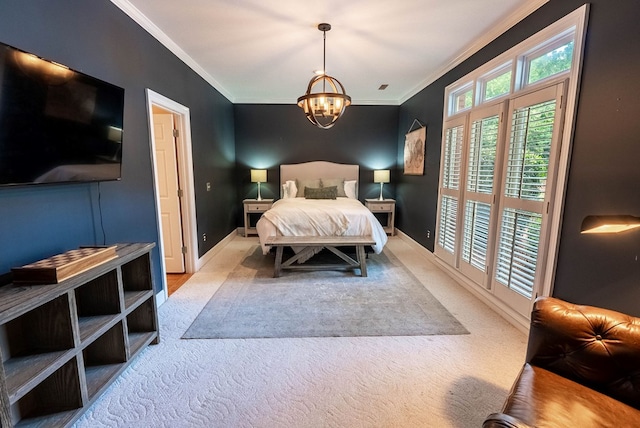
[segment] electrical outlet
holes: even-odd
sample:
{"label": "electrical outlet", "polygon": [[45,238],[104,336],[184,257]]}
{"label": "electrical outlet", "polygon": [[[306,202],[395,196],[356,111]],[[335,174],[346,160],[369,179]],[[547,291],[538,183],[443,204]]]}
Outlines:
{"label": "electrical outlet", "polygon": [[202,236],[203,238],[203,242],[206,242],[207,240],[207,234],[205,233],[204,232]]}
{"label": "electrical outlet", "polygon": [[426,238],[429,239],[431,234],[431,231],[429,230],[427,230],[426,234]]}
{"label": "electrical outlet", "polygon": [[211,189],[211,184],[212,183],[208,182],[206,184],[206,190],[208,193]]}

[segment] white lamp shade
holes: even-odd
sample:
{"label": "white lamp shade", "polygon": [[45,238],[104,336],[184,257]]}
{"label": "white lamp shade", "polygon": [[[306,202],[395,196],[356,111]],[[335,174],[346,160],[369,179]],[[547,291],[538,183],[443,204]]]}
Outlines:
{"label": "white lamp shade", "polygon": [[267,170],[261,169],[251,169],[251,182],[258,183],[268,182],[267,181]]}
{"label": "white lamp shade", "polygon": [[389,183],[390,181],[390,171],[388,170],[375,170],[374,173],[374,183]]}

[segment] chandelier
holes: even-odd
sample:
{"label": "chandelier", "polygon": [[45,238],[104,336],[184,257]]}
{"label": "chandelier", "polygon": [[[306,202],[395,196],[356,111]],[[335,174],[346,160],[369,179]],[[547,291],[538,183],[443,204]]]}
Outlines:
{"label": "chandelier", "polygon": [[346,107],[351,104],[351,100],[350,96],[346,95],[344,87],[337,79],[326,74],[326,32],[331,29],[331,25],[327,23],[322,23],[318,25],[318,29],[323,32],[323,68],[320,75],[315,76],[310,80],[305,95],[298,98],[297,102],[298,106],[302,108],[308,120],[314,125],[322,129],[327,129],[331,128],[344,112]]}

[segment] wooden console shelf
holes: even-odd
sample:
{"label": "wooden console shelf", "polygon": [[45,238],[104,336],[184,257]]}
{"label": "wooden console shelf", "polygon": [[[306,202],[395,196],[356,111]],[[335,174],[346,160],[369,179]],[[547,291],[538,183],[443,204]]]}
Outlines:
{"label": "wooden console shelf", "polygon": [[116,249],[116,257],[55,284],[37,285],[11,284],[0,287],[0,412],[0,427],[66,427],[76,421],[81,415],[120,374],[144,347],[159,342],[157,314],[151,272],[150,252],[155,244],[119,244]]}

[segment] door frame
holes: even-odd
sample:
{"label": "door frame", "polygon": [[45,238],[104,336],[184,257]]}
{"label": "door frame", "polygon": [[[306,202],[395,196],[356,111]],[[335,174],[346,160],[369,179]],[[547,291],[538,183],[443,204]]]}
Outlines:
{"label": "door frame", "polygon": [[156,208],[156,225],[159,238],[158,246],[160,254],[162,279],[163,283],[163,295],[158,297],[159,305],[169,297],[166,284],[166,268],[164,259],[159,192],[157,172],[153,118],[153,105],[157,106],[174,114],[176,119],[175,124],[180,136],[177,140],[177,170],[183,193],[180,206],[182,225],[183,244],[186,248],[185,259],[185,273],[192,273],[196,272],[198,250],[197,245],[197,231],[193,169],[192,145],[189,108],[147,88],[146,93],[151,155],[153,175],[154,196]]}

